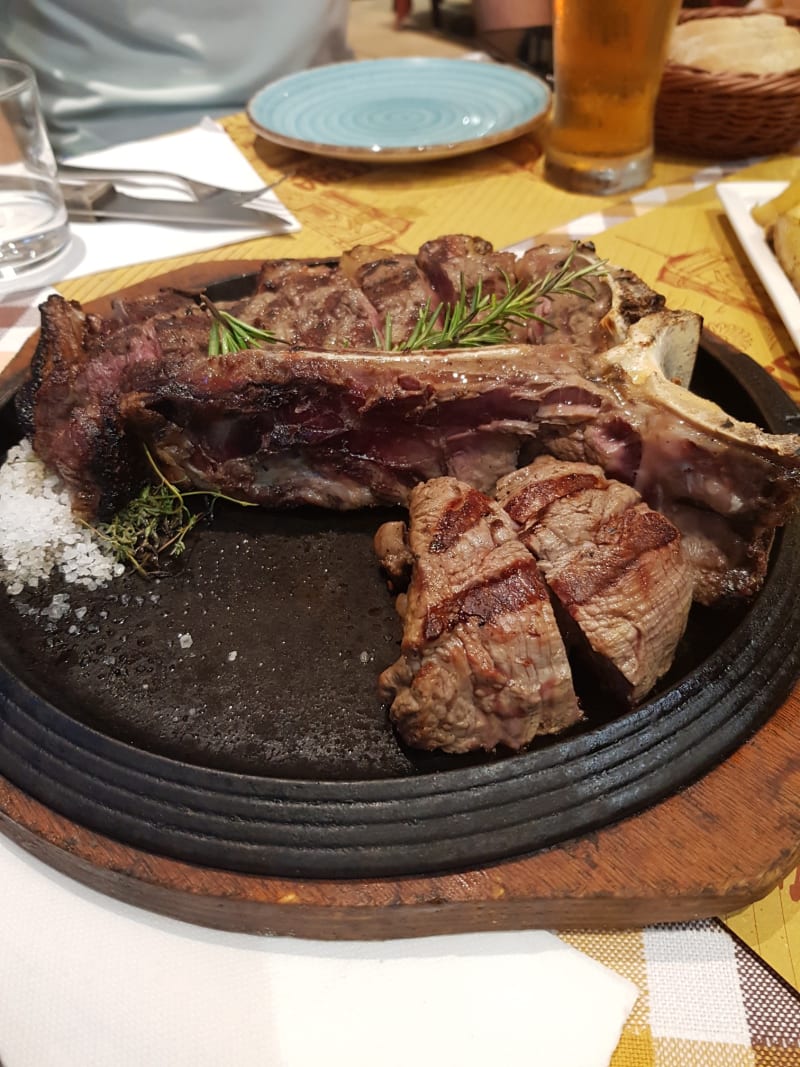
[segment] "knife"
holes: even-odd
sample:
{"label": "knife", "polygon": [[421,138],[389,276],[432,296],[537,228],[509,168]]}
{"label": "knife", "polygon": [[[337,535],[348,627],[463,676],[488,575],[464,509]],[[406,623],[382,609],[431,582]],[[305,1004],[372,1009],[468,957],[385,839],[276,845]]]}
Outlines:
{"label": "knife", "polygon": [[112,183],[107,181],[95,181],[79,185],[62,182],[61,187],[69,215],[76,220],[123,219],[150,222],[207,225],[239,226],[250,228],[261,225],[289,227],[290,222],[273,212],[239,206],[236,199],[239,194],[223,190],[199,201],[180,201],[138,198],[118,192]]}

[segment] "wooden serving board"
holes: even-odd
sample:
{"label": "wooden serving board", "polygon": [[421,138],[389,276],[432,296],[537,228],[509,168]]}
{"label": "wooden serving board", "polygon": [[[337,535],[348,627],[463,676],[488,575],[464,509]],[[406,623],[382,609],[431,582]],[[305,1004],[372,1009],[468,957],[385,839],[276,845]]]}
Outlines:
{"label": "wooden serving board", "polygon": [[233,931],[327,939],[383,939],[493,929],[626,927],[728,914],[766,895],[800,860],[800,759],[796,744],[800,685],[771,719],[726,761],[695,784],[662,803],[610,827],[522,859],[438,877],[373,880],[304,881],[244,875],[177,862],[116,843],[60,817],[0,778],[0,830],[30,853],[83,884],[131,904],[195,924]]}

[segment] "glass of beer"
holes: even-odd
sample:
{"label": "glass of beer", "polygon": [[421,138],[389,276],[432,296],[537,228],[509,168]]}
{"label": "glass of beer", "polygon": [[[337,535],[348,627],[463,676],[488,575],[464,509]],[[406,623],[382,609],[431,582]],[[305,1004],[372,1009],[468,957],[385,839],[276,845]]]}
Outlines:
{"label": "glass of beer", "polygon": [[643,185],[652,174],[654,110],[672,29],[676,23],[682,0],[554,0],[554,104],[545,153],[545,177],[558,186],[576,192],[604,195]]}

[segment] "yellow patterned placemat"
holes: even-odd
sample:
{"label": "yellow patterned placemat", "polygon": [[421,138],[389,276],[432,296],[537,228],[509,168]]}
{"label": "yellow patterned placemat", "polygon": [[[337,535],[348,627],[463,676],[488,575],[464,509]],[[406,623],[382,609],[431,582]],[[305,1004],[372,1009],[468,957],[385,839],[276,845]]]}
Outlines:
{"label": "yellow patterned placemat", "polygon": [[[769,371],[795,400],[800,400],[800,357],[761,283],[736,238],[712,185],[609,230],[595,238],[600,254],[631,269],[666,297],[670,307],[686,307],[703,315],[706,325],[729,343],[747,353]],[[747,168],[726,181],[782,180],[800,176],[800,157],[785,156]]]}
{"label": "yellow patterned placemat", "polygon": [[[703,314],[707,327],[758,361],[796,400],[800,401],[800,358],[730,226],[713,187],[708,188],[619,225],[596,238],[600,254],[631,269],[666,296],[670,306],[688,308]],[[800,869],[791,873],[769,896],[728,919],[730,927],[796,988],[800,988]],[[800,157],[789,156],[754,165],[727,180],[784,180],[800,176]]]}

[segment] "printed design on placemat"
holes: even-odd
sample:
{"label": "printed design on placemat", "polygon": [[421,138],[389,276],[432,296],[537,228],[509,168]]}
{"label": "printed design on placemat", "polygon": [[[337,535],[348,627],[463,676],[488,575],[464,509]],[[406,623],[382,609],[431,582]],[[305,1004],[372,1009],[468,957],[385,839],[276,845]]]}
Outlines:
{"label": "printed design on placemat", "polygon": [[333,240],[340,247],[345,248],[360,244],[383,244],[395,241],[410,228],[411,223],[407,219],[386,214],[379,209],[366,204],[340,193],[329,189],[323,194],[310,194],[306,203],[293,200],[293,206],[302,213],[305,225]]}
{"label": "printed design on placemat", "polygon": [[300,153],[257,139],[245,115],[238,115],[224,119],[222,124],[249,162],[262,172],[266,166],[271,170],[263,175],[267,181],[286,175],[285,181],[291,189],[292,210],[301,213],[304,228],[329,238],[337,247],[348,248],[360,243],[389,243],[395,241],[411,227],[411,220],[392,214],[387,214],[377,207],[348,196],[335,188],[337,184],[359,178],[363,174],[371,172],[373,168],[363,162],[320,158],[303,158]]}
{"label": "printed design on placemat", "polygon": [[[794,400],[800,404],[800,385],[798,385],[798,378],[800,374],[797,357],[790,353],[785,356],[779,357],[770,363],[766,364],[765,368]],[[792,899],[800,900],[800,884],[798,890],[798,895]]]}
{"label": "printed design on placemat", "polygon": [[790,882],[787,878],[780,881],[780,888],[783,888],[788,883],[788,894],[792,902],[796,903],[800,902],[800,866],[794,871]]}
{"label": "printed design on placemat", "polygon": [[328,186],[357,178],[369,172],[370,168],[368,164],[344,160],[326,159],[322,157],[310,157],[299,164],[290,166],[289,171],[290,175],[288,180],[294,188],[302,189],[308,192],[316,191],[321,187]]}
{"label": "printed design on placemat", "polygon": [[766,319],[765,305],[768,301],[767,294],[757,279],[749,280],[734,261],[724,256],[717,248],[702,248],[690,252],[668,257],[658,273],[657,280],[677,288],[694,290],[725,305],[738,308]]}

